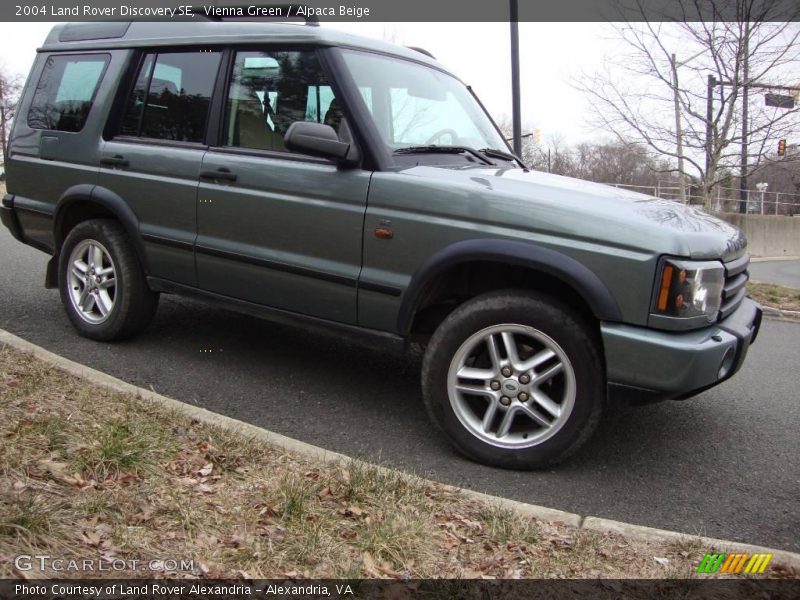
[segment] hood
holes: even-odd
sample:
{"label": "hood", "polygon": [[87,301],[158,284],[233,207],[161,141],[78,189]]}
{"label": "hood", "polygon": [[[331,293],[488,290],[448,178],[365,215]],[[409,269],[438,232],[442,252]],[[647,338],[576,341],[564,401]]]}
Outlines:
{"label": "hood", "polygon": [[522,226],[544,234],[558,234],[585,241],[606,241],[609,245],[627,249],[670,254],[698,259],[716,259],[731,260],[743,254],[747,240],[738,228],[696,207],[606,185],[535,171],[477,166],[460,167],[424,166],[419,165],[402,171],[406,175],[437,180],[451,188],[456,187],[469,192],[472,202],[477,195],[486,205],[486,220],[518,227]]}

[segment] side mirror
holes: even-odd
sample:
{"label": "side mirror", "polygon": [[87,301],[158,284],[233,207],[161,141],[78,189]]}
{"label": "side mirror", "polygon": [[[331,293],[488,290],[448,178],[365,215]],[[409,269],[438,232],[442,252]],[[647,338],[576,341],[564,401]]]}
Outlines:
{"label": "side mirror", "polygon": [[285,147],[292,151],[328,159],[345,164],[352,162],[348,157],[351,144],[340,141],[336,132],[331,126],[316,122],[296,121],[290,125],[284,136]]}

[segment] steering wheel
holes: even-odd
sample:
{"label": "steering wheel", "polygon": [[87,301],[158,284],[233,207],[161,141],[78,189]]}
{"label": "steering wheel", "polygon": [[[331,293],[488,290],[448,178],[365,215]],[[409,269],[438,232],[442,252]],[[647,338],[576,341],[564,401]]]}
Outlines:
{"label": "steering wheel", "polygon": [[458,133],[454,130],[450,128],[445,128],[439,130],[431,136],[426,140],[425,144],[433,144],[437,140],[445,135],[450,134],[451,138],[451,143],[455,144],[459,138]]}

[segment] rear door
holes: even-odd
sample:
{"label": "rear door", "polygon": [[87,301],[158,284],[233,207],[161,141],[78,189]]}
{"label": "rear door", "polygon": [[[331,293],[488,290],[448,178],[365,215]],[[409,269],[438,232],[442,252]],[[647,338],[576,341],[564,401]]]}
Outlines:
{"label": "rear door", "polygon": [[121,198],[131,207],[139,221],[151,276],[194,286],[196,281],[193,247],[197,224],[196,216],[198,180],[203,157],[207,149],[206,138],[212,94],[223,52],[219,50],[198,49],[180,50],[147,51],[141,54],[133,81],[129,86],[122,115],[112,139],[105,143],[100,161],[98,188]]}
{"label": "rear door", "polygon": [[349,136],[347,120],[314,49],[284,49],[271,47],[236,51],[232,57],[222,111],[220,143],[204,154],[198,198],[198,238],[195,246],[199,287],[251,302],[346,323],[357,322],[357,283],[361,265],[362,231],[370,173],[360,169],[341,169],[329,161],[288,152],[282,138],[291,122],[306,120],[328,123],[343,136]]}

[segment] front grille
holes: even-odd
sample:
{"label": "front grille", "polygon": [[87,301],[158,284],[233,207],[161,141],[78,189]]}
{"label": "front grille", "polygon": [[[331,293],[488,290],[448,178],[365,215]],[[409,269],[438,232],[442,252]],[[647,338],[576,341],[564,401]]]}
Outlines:
{"label": "front grille", "polygon": [[749,274],[748,269],[750,258],[748,254],[724,264],[726,271],[726,276],[722,296],[722,300],[719,320],[725,319],[737,309],[746,295],[746,285],[749,279]]}

